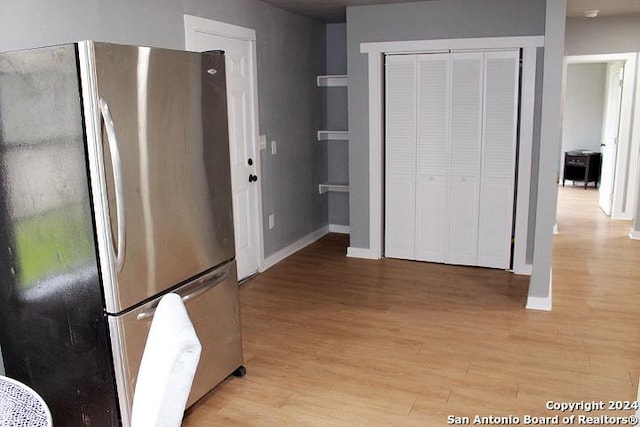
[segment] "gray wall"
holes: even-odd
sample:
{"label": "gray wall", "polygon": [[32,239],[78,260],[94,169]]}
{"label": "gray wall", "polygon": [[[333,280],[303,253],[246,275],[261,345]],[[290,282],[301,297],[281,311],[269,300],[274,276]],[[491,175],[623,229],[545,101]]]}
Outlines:
{"label": "gray wall", "polygon": [[540,156],[540,144],[541,130],[539,125],[541,121],[542,109],[542,95],[544,62],[544,48],[538,48],[536,58],[535,97],[537,101],[534,108],[534,124],[532,142],[532,162],[529,201],[530,206],[528,227],[527,232],[527,241],[526,264],[533,264],[535,235],[536,229],[536,210],[538,195],[538,185],[539,173],[538,168]]}
{"label": "gray wall", "polygon": [[0,50],[3,51],[57,44],[86,39],[92,39],[120,43],[138,44],[180,49],[184,47],[184,31],[182,23],[183,6],[178,2],[170,0],[145,0],[134,2],[123,0],[100,1],[96,0],[59,0],[53,1],[33,0],[28,2],[14,1],[0,1]]}
{"label": "gray wall", "polygon": [[[584,55],[618,53],[640,52],[640,14],[635,15],[607,17],[603,16],[596,19],[574,18],[566,19],[566,32],[565,47],[566,55]],[[635,210],[633,230],[640,233],[640,173],[637,178],[638,182],[636,198],[637,205]],[[634,123],[635,129],[639,128],[640,124]],[[640,152],[636,154],[640,162]],[[639,94],[636,94],[636,105]],[[638,138],[637,134],[632,138]]]}
{"label": "gray wall", "polygon": [[[326,148],[316,142],[315,133],[322,125],[324,110],[320,92],[315,83],[316,75],[325,73],[325,24],[287,12],[257,0],[123,0],[34,0],[23,1],[0,1],[0,51],[42,46],[87,39],[179,49],[184,49],[183,13],[256,29],[257,42],[260,133],[278,142],[278,154],[274,156],[262,151],[262,174],[265,257],[327,224],[327,200],[318,194],[317,183],[326,178]],[[266,218],[272,212],[277,217],[275,230],[268,230]]]}
{"label": "gray wall", "polygon": [[[326,54],[327,74],[347,74],[347,56],[346,23],[328,24],[326,28]],[[326,125],[328,130],[349,130],[348,121],[348,87],[326,88]],[[328,159],[328,180],[334,182],[349,182],[349,141],[327,141]],[[349,226],[349,193],[329,192],[328,197],[329,202],[328,219],[330,224]]]}
{"label": "gray wall", "polygon": [[529,289],[529,302],[535,302],[531,298],[541,298],[551,310],[551,277],[553,234],[556,214],[557,196],[556,170],[561,138],[561,107],[563,82],[566,0],[547,0],[545,14],[545,39],[540,130],[540,146],[538,164],[538,174],[535,233],[534,238],[533,269]]}
{"label": "gray wall", "polygon": [[[602,141],[603,119],[605,103],[606,81],[606,75],[607,67],[606,63],[593,63],[591,64],[568,64],[567,68],[562,140],[562,152],[580,149],[585,149],[593,151],[600,151],[600,145]],[[562,176],[564,156],[561,156],[560,176]]]}
{"label": "gray wall", "polygon": [[351,7],[347,9],[347,28],[349,95],[349,126],[350,135],[349,154],[351,247],[369,248],[369,215],[368,96],[368,68],[367,55],[360,53],[360,43],[370,42],[480,37],[544,35],[545,25],[545,0],[434,0],[425,2],[385,5]]}
{"label": "gray wall", "polygon": [[630,15],[628,16],[602,16],[595,19],[579,18],[567,18],[566,23],[565,55],[582,55],[615,53],[636,52],[640,51],[640,15]]}

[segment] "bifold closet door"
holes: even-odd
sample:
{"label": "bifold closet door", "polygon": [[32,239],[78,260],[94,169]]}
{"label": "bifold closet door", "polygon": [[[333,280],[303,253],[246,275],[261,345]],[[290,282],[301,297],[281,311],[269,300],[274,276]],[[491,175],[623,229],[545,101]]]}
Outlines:
{"label": "bifold closet door", "polygon": [[449,164],[451,68],[450,54],[426,54],[417,56],[417,81],[416,85],[417,101],[417,143],[416,161],[417,177],[415,225],[416,232],[415,243],[415,260],[442,262],[448,262],[449,232],[448,226],[449,206],[449,180],[448,176]]}
{"label": "bifold closet door", "polygon": [[481,182],[478,239],[478,256],[477,265],[481,266],[506,269],[510,267],[513,218],[517,129],[517,113],[519,90],[519,51],[508,51],[506,52],[485,52],[485,67],[482,160],[482,177]]}
{"label": "bifold closet door", "polygon": [[518,73],[519,52],[464,52],[386,56],[385,225],[385,256],[444,263],[502,268],[509,268],[513,217],[518,89],[519,81]]}
{"label": "bifold closet door", "polygon": [[483,53],[451,53],[451,128],[449,178],[449,250],[447,262],[452,264],[477,265],[478,233],[478,219],[480,195],[481,164],[482,120],[483,75]]}
{"label": "bifold closet door", "polygon": [[416,55],[397,55],[385,57],[386,96],[385,159],[386,164],[385,179],[385,256],[394,258],[415,259],[415,252],[414,248],[416,231],[415,223],[416,183],[416,63]]}

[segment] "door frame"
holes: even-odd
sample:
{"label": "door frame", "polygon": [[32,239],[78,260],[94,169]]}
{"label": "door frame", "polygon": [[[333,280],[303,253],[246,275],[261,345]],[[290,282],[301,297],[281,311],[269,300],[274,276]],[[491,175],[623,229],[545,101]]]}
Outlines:
{"label": "door frame", "polygon": [[[254,127],[253,132],[255,137],[252,142],[255,154],[256,175],[262,176],[260,147],[258,143],[259,133],[259,108],[257,74],[257,63],[256,34],[254,29],[239,26],[210,19],[184,14],[185,38],[185,49],[195,51],[195,34],[201,33],[235,39],[249,42],[250,53],[248,70],[252,84],[253,103],[248,109],[253,116]],[[264,255],[263,230],[262,179],[254,183],[258,186],[256,190],[256,203],[258,210],[255,227],[257,234],[255,238],[258,248],[258,272],[264,271],[265,259]]]}
{"label": "door frame", "polygon": [[523,64],[521,82],[520,131],[518,159],[516,212],[514,220],[515,224],[515,237],[513,257],[513,273],[531,275],[532,263],[527,256],[529,220],[529,198],[531,186],[531,167],[533,139],[533,129],[537,48],[544,46],[544,36],[526,36],[522,37],[500,37],[378,42],[360,44],[360,52],[368,54],[369,102],[369,249],[348,247],[347,256],[372,259],[379,259],[383,257],[384,215],[383,193],[384,189],[384,134],[383,130],[384,116],[383,94],[384,86],[384,78],[383,67],[385,54],[418,53],[439,52],[453,50],[484,50],[518,48],[523,50]]}
{"label": "door frame", "polygon": [[[621,61],[609,62],[601,64],[605,66],[605,99],[603,111],[604,115],[601,122],[602,131],[601,132],[602,137],[600,142],[601,150],[601,169],[599,183],[599,201],[600,209],[610,217],[613,210],[613,194],[615,179],[615,162],[617,155],[617,150],[620,131],[620,122],[622,102],[622,87],[621,82],[624,75],[624,67],[625,63]],[[615,132],[615,150],[607,149],[609,142],[607,138],[614,134]],[[602,192],[605,188],[603,183],[609,180],[606,193]],[[611,158],[605,157],[605,153],[613,157]],[[608,172],[608,176],[604,176],[604,171]]]}
{"label": "door frame", "polygon": [[[613,176],[613,194],[611,218],[631,220],[633,218],[637,194],[637,179],[639,158],[633,153],[638,153],[639,137],[635,136],[632,140],[634,122],[633,118],[634,102],[634,95],[637,71],[638,53],[620,53],[616,54],[582,55],[565,56],[565,68],[567,64],[602,63],[624,61],[623,85],[621,99],[618,139],[616,150],[615,170]],[[637,100],[635,106],[640,106]]]}

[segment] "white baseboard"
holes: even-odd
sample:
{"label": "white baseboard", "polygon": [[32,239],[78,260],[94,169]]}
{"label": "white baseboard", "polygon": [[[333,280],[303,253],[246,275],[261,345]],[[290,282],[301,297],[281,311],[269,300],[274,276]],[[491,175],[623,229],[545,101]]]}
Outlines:
{"label": "white baseboard", "polygon": [[525,265],[518,266],[514,266],[513,273],[519,275],[526,275],[531,276],[532,274],[532,264],[523,264]]}
{"label": "white baseboard", "polygon": [[627,236],[631,239],[636,240],[640,240],[640,231],[632,229],[631,228],[629,235]]}
{"label": "white baseboard", "polygon": [[346,225],[329,224],[329,232],[334,233],[346,234],[350,234],[350,226]]}
{"label": "white baseboard", "polygon": [[365,248],[361,248],[347,247],[347,257],[376,260],[380,259],[379,256],[369,249]]}
{"label": "white baseboard", "polygon": [[260,268],[260,272],[263,272],[275,265],[281,261],[307,246],[315,242],[324,236],[329,233],[329,226],[327,225],[311,233],[290,245],[278,251],[266,258]]}
{"label": "white baseboard", "polygon": [[630,213],[625,212],[621,213],[616,212],[612,212],[611,217],[611,219],[620,220],[633,220],[632,214]]}
{"label": "white baseboard", "polygon": [[527,298],[526,309],[532,310],[547,311],[552,311],[552,302],[550,298],[546,297],[534,297],[530,296]]}
{"label": "white baseboard", "polygon": [[526,309],[532,310],[545,311],[552,311],[552,272],[550,272],[549,285],[549,293],[547,297],[542,297],[528,296],[526,305]]}

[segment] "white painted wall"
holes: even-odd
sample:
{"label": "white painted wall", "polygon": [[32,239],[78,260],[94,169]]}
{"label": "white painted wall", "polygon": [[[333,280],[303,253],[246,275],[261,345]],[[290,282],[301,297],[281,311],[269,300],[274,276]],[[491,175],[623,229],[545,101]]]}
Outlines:
{"label": "white painted wall", "polygon": [[[567,76],[562,139],[562,152],[583,149],[594,151],[600,151],[600,146],[602,139],[602,133],[606,86],[606,63],[596,63],[592,64],[568,64],[567,69]],[[562,178],[564,158],[564,153],[560,160],[559,176]]]}

